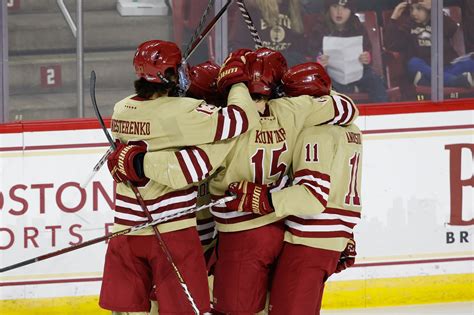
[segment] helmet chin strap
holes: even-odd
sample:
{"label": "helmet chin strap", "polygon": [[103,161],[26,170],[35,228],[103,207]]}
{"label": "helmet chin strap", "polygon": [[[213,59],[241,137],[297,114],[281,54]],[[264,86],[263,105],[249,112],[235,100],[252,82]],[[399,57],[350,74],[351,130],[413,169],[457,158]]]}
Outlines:
{"label": "helmet chin strap", "polygon": [[178,82],[179,92],[180,96],[184,96],[189,88],[191,83],[189,76],[187,62],[183,57],[183,59],[181,63],[178,68]]}
{"label": "helmet chin strap", "polygon": [[170,81],[166,78],[159,72],[157,74],[160,79],[166,84],[170,83]]}

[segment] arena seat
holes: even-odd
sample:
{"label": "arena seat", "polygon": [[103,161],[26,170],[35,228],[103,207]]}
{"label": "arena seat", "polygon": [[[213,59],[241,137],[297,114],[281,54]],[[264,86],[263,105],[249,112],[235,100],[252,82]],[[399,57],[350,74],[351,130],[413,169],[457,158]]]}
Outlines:
{"label": "arena seat", "polygon": [[[366,29],[371,42],[372,48],[371,54],[372,58],[372,66],[374,70],[379,76],[384,77],[383,64],[382,60],[382,56],[381,33],[377,18],[376,11],[366,11],[364,12],[355,13],[359,18],[359,19]],[[392,87],[388,86],[387,93],[390,101],[399,101],[401,97],[400,91],[399,87]],[[361,102],[369,100],[367,93],[355,93],[350,95],[353,99]]]}
{"label": "arena seat", "polygon": [[[404,100],[414,100],[412,99],[422,100],[431,99],[431,86],[413,86],[413,78],[410,78],[406,70],[407,56],[403,56],[403,54],[385,49],[385,45],[383,42],[384,50],[383,56],[386,67],[387,81],[389,88],[394,88],[398,86],[404,96]],[[443,11],[453,19],[460,26],[453,38],[452,44],[459,55],[465,55],[465,48],[462,24],[462,15],[460,7],[453,6],[444,8]],[[455,99],[463,97],[468,97],[474,95],[474,88],[452,87],[444,87],[443,94],[445,99]],[[386,25],[391,17],[392,11],[388,10],[383,12],[382,16],[383,24]]]}

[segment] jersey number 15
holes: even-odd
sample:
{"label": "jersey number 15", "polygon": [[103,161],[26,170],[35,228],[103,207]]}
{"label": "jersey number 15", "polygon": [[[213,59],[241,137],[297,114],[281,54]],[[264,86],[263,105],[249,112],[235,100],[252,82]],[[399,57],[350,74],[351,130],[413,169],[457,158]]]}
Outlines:
{"label": "jersey number 15", "polygon": [[281,179],[284,175],[286,171],[286,163],[279,163],[279,159],[282,154],[287,151],[286,143],[284,143],[282,147],[278,149],[271,150],[272,154],[271,153],[270,171],[268,175],[264,174],[265,170],[264,163],[265,152],[265,148],[258,148],[255,154],[251,157],[251,161],[253,165],[254,182],[258,184],[265,184],[265,178],[269,178],[271,177],[278,176],[274,181]]}

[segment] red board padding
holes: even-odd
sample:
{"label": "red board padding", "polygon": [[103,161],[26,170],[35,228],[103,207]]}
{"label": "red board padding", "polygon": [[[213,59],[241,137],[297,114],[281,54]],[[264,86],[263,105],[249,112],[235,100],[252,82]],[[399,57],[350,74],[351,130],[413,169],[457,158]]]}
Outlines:
{"label": "red board padding", "polygon": [[[86,118],[84,119],[72,119],[50,120],[24,121],[18,121],[11,123],[4,124],[0,124],[0,133],[16,133],[27,132],[50,131],[76,130],[95,129],[101,128],[99,122],[94,118]],[[110,118],[104,118],[104,121],[108,129],[110,126]]]}
{"label": "red board padding", "polygon": [[372,104],[358,105],[361,117],[362,116],[389,115],[398,114],[423,113],[430,112],[461,111],[460,110],[474,110],[474,98],[470,98],[468,99],[461,99],[444,101],[439,103],[429,102],[431,101],[415,102],[385,103],[381,104]]}
{"label": "red board padding", "polygon": [[[466,99],[451,100],[437,103],[427,101],[421,102],[386,103],[382,104],[370,104],[358,105],[361,116],[387,115],[435,112],[470,110],[474,110],[474,98]],[[94,129],[101,128],[98,122],[95,118],[87,118],[83,119],[66,119],[56,120],[34,121],[20,121],[4,124],[0,124],[0,133],[16,133],[27,132],[50,131],[75,130]],[[110,128],[110,118],[104,119],[107,127]]]}

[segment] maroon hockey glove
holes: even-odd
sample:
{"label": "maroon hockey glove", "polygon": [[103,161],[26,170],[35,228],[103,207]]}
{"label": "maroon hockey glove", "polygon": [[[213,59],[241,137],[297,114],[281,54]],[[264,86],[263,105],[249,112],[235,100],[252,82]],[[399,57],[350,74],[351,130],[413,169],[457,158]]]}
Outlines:
{"label": "maroon hockey glove", "polygon": [[217,80],[217,86],[219,93],[226,94],[232,85],[238,83],[242,82],[247,83],[249,79],[248,73],[246,69],[246,61],[245,54],[246,54],[252,51],[248,49],[239,49],[228,56],[220,70]]}
{"label": "maroon hockey glove", "polygon": [[337,265],[335,273],[338,273],[352,266],[355,262],[355,258],[357,254],[356,251],[356,245],[354,240],[353,239],[349,239],[348,243],[345,249],[341,254],[339,261]]}
{"label": "maroon hockey glove", "polygon": [[267,186],[245,181],[235,182],[230,184],[228,190],[231,195],[235,195],[237,198],[234,200],[226,203],[227,208],[235,211],[252,212],[257,214],[264,215],[274,211],[271,201],[271,197],[269,192]]}
{"label": "maroon hockey glove", "polygon": [[142,168],[144,154],[146,153],[146,147],[135,145],[127,145],[116,141],[116,149],[108,156],[108,160],[107,162],[109,170],[114,180],[118,183],[130,181],[133,183],[137,183],[143,180],[144,176]]}

